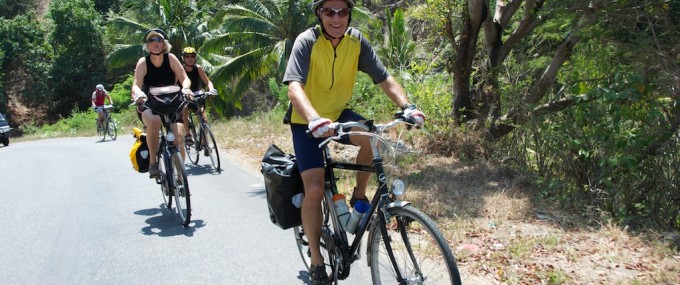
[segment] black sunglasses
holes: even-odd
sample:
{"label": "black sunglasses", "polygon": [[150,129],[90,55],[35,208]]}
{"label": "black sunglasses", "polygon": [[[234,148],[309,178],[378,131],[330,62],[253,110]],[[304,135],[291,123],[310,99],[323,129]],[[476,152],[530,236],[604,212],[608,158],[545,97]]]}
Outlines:
{"label": "black sunglasses", "polygon": [[196,55],[194,54],[187,54],[183,56],[185,56],[185,58],[196,58]]}
{"label": "black sunglasses", "polygon": [[158,42],[163,42],[164,40],[163,38],[159,37],[152,37],[147,40],[147,43]]}
{"label": "black sunglasses", "polygon": [[346,17],[350,14],[352,9],[350,8],[339,8],[341,9],[327,8],[323,7],[319,8],[320,13],[323,13],[325,16],[330,17],[334,17],[336,14],[340,17]]}

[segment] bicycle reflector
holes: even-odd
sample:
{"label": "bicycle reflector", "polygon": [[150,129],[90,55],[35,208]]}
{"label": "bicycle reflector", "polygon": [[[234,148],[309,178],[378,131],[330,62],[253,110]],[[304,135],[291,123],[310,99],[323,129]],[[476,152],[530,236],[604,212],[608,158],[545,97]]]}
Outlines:
{"label": "bicycle reflector", "polygon": [[168,132],[166,137],[169,142],[173,142],[175,140],[175,136],[172,132]]}
{"label": "bicycle reflector", "polygon": [[405,192],[405,184],[402,180],[398,179],[396,179],[392,181],[392,191],[390,192],[396,196],[402,196]]}

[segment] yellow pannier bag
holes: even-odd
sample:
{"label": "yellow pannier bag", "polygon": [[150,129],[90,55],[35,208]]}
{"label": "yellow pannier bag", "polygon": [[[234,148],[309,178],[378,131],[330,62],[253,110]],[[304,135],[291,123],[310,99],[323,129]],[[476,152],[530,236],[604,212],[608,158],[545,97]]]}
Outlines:
{"label": "yellow pannier bag", "polygon": [[129,155],[133,167],[137,172],[144,173],[148,172],[149,164],[149,153],[148,146],[146,140],[146,134],[141,131],[140,128],[133,128],[134,137],[137,139],[133,145]]}

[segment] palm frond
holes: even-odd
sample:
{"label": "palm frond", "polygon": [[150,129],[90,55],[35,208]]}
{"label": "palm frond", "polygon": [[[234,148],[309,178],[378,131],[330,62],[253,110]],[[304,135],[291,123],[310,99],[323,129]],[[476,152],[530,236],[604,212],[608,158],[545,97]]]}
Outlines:
{"label": "palm frond", "polygon": [[142,49],[142,44],[136,45],[120,45],[116,46],[115,50],[108,54],[106,58],[106,62],[108,66],[114,68],[118,68],[128,66],[134,66],[140,57],[144,56],[144,53]]}

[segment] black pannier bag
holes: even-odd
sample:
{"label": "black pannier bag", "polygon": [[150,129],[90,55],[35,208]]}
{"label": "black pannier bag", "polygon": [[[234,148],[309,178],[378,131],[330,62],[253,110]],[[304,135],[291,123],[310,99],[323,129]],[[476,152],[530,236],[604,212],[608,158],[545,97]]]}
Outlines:
{"label": "black pannier bag", "polygon": [[302,179],[293,154],[286,154],[279,148],[272,143],[267,150],[261,162],[262,167],[261,171],[264,177],[265,187],[267,195],[267,201],[271,222],[283,229],[286,229],[301,225],[301,220],[300,209],[293,204],[293,197],[304,192]]}

